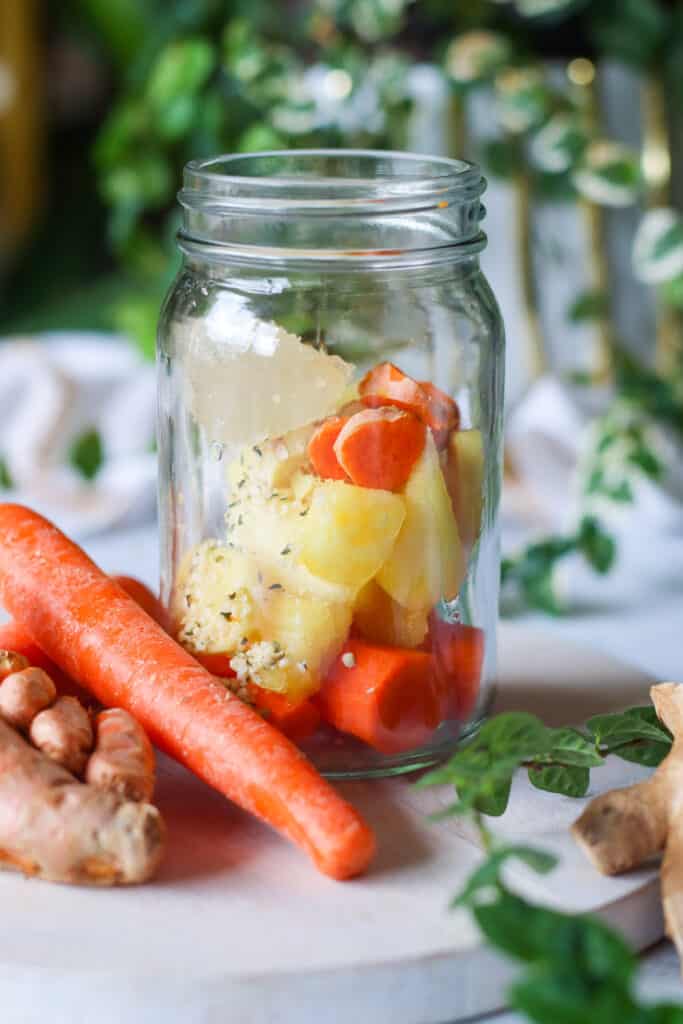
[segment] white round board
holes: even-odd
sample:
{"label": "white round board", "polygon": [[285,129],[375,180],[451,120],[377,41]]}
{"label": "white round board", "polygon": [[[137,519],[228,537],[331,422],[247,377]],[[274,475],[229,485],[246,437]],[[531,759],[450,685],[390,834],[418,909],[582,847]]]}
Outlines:
{"label": "white round board", "polygon": [[[430,823],[426,817],[453,799],[450,789],[415,790],[409,777],[340,786],[377,830],[380,854],[368,877],[338,884],[320,876],[301,853],[168,760],[161,759],[157,799],[169,826],[169,853],[156,881],[141,888],[97,891],[58,886],[6,874],[0,876],[3,926],[0,936],[0,999],[7,1024],[120,1024],[224,1024],[329,1024],[356,1019],[381,1024],[432,1024],[463,1019],[502,1006],[512,967],[483,947],[467,914],[447,910],[450,899],[481,857],[470,830],[457,821]],[[648,870],[619,879],[603,879],[591,868],[566,831],[585,802],[538,792],[521,775],[515,782],[509,809],[494,825],[498,835],[522,837],[561,855],[560,867],[543,879],[519,868],[509,879],[525,895],[573,911],[595,910],[621,929],[640,949],[662,936],[656,875]],[[648,701],[648,678],[595,652],[583,651],[542,631],[510,626],[501,629],[501,679],[497,708],[531,709],[553,724],[579,722],[592,713]],[[641,778],[646,770],[613,758],[593,775],[594,792]]]}

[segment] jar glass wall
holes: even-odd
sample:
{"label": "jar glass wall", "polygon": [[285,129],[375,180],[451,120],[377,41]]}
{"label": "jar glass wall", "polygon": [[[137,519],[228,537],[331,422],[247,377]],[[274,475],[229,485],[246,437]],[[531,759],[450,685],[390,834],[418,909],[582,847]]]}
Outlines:
{"label": "jar glass wall", "polygon": [[345,151],[306,151],[220,158],[188,165],[180,198],[185,218],[179,238],[185,261],[162,311],[159,335],[159,432],[162,589],[179,641],[232,689],[285,731],[330,775],[367,775],[405,770],[439,760],[485,714],[495,673],[499,564],[497,521],[501,471],[503,332],[497,305],[479,266],[482,177],[476,167],[462,162],[398,154]]}

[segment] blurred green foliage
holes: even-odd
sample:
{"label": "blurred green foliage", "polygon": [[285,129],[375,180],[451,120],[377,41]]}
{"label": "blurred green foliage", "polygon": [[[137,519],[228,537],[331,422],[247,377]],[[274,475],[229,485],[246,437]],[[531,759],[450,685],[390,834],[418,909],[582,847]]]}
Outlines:
{"label": "blurred green foliage", "polygon": [[[175,196],[186,160],[222,152],[289,147],[350,145],[399,148],[405,145],[412,104],[411,67],[425,61],[439,68],[455,95],[474,88],[489,89],[497,102],[499,125],[483,152],[465,153],[482,159],[490,173],[509,177],[527,169],[539,198],[570,198],[586,188],[589,199],[607,203],[635,199],[641,187],[636,154],[621,152],[608,162],[592,153],[585,111],[548,80],[538,61],[543,56],[609,55],[666,76],[672,95],[682,96],[683,17],[678,5],[659,0],[348,0],[66,0],[51,13],[53,35],[70,38],[96,55],[98,66],[106,68],[108,98],[83,136],[53,131],[50,172],[54,179],[51,213],[8,287],[4,329],[36,329],[43,326],[106,327],[126,331],[150,354],[157,310],[177,265]],[[683,282],[675,279],[659,289],[664,298],[680,306]],[[23,284],[30,266],[30,292]]]}

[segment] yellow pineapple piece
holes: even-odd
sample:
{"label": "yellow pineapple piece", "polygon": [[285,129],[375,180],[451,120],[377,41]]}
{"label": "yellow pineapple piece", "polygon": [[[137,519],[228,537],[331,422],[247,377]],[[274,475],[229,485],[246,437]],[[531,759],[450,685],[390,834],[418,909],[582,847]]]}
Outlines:
{"label": "yellow pineapple piece", "polygon": [[339,481],[321,481],[312,493],[309,512],[301,520],[302,525],[297,553],[300,562],[312,575],[338,585],[350,588],[355,592],[372,578],[390,555],[406,515],[404,499],[400,496],[387,491],[359,487]]}
{"label": "yellow pineapple piece", "polygon": [[[351,624],[351,606],[296,596],[273,584],[267,587],[259,604],[259,632],[263,642],[244,654],[232,659],[232,667],[239,675],[242,668],[246,670],[251,681],[263,687],[285,694],[292,700],[302,699],[318,689],[325,672],[345,643]],[[261,665],[254,667],[255,658],[261,657]]]}
{"label": "yellow pineapple piece", "polygon": [[317,481],[312,477],[300,473],[293,481],[293,488],[276,490],[265,496],[242,494],[231,501],[227,518],[229,538],[252,559],[264,576],[282,584],[285,589],[301,597],[313,596],[321,600],[350,604],[353,600],[356,589],[339,581],[322,578],[311,571],[300,557],[311,508],[311,501]]}
{"label": "yellow pineapple piece", "polygon": [[210,539],[197,546],[189,555],[181,573],[174,597],[172,610],[178,641],[193,652],[222,653],[237,650],[243,638],[249,641],[259,638],[257,606],[252,592],[257,583],[257,567],[246,555]]}
{"label": "yellow pineapple piece", "polygon": [[353,615],[354,626],[363,637],[372,642],[394,646],[409,648],[417,647],[424,641],[428,626],[428,609],[409,610],[396,602],[372,579],[359,593],[354,604]]}
{"label": "yellow pineapple piece", "polygon": [[465,575],[465,561],[450,498],[441,468],[438,453],[432,437],[428,431],[425,447],[405,487],[403,495],[406,507],[405,521],[390,556],[377,574],[377,582],[398,603],[411,610],[429,610],[440,598],[451,599],[457,595]]}
{"label": "yellow pineapple piece", "polygon": [[259,444],[245,446],[238,457],[228,466],[228,479],[233,493],[243,491],[248,494],[255,493],[266,495],[277,489],[289,487],[295,474],[308,464],[307,446],[315,428],[312,424],[289,432],[281,437],[264,441]]}
{"label": "yellow pineapple piece", "polygon": [[484,459],[483,439],[480,431],[476,429],[454,431],[450,434],[444,473],[463,547],[467,550],[471,549],[480,532],[483,509]]}

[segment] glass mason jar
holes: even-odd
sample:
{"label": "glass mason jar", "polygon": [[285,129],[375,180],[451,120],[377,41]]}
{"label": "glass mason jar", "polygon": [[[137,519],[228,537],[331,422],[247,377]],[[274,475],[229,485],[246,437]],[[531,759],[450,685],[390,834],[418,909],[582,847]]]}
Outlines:
{"label": "glass mason jar", "polygon": [[500,312],[480,268],[483,177],[476,166],[461,161],[390,152],[322,150],[227,156],[187,164],[180,198],[184,218],[178,241],[185,260],[162,310],[159,335],[159,431],[162,592],[180,643],[287,734],[330,776],[368,776],[402,771],[436,762],[480,721],[489,704],[495,669],[499,568],[497,519],[501,477],[504,343]]}

